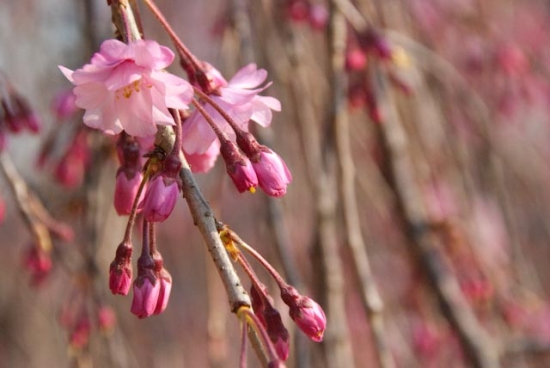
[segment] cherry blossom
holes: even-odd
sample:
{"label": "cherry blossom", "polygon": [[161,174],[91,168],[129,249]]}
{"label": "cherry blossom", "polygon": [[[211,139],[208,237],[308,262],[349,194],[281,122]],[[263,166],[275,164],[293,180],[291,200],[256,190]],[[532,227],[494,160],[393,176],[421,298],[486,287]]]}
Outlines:
{"label": "cherry blossom", "polygon": [[[208,75],[211,81],[213,91],[209,97],[225,111],[244,130],[248,131],[248,122],[252,120],[264,127],[268,126],[272,119],[272,110],[280,111],[281,107],[280,103],[277,99],[267,96],[258,96],[262,91],[269,87],[271,83],[261,86],[267,78],[267,71],[263,69],[258,69],[256,64],[249,64],[241,69],[227,82],[216,69],[208,65]],[[183,125],[183,147],[186,155],[201,155],[208,151],[217,140],[216,135],[204,118],[199,112],[195,110]],[[206,111],[212,118],[221,131],[231,139],[235,137],[234,131],[221,115],[210,105],[206,103],[204,107]]]}
{"label": "cherry blossom", "polygon": [[103,42],[99,50],[83,68],[73,71],[61,66],[59,67],[66,77],[76,86],[73,91],[76,97],[75,105],[86,110],[83,122],[90,127],[101,130],[108,134],[116,134],[124,130],[131,135],[141,137],[153,135],[157,130],[156,125],[174,125],[173,119],[167,108],[186,109],[193,95],[192,86],[186,81],[163,70],[171,64],[174,59],[174,52],[152,40],[139,40],[126,44],[117,40],[111,39]]}

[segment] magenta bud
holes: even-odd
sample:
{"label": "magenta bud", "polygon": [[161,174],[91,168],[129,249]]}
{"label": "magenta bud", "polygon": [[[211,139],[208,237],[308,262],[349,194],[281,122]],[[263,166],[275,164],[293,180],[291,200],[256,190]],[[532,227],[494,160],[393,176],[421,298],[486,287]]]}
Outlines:
{"label": "magenta bud", "polygon": [[72,349],[79,350],[87,346],[88,344],[91,331],[91,324],[87,315],[82,315],[78,320],[74,328],[70,333],[69,340],[69,344]]}
{"label": "magenta bud", "polygon": [[159,273],[158,278],[160,282],[160,289],[158,298],[156,306],[153,314],[157,315],[163,312],[166,308],[169,300],[172,284],[172,280],[171,276],[166,269],[163,268]]}
{"label": "magenta bud", "polygon": [[309,16],[309,11],[310,5],[307,0],[289,0],[287,7],[287,11],[288,17],[292,20],[296,22],[301,22],[307,20]]}
{"label": "magenta bud", "polygon": [[154,313],[157,306],[160,290],[160,283],[152,273],[153,272],[149,272],[144,275],[137,278],[134,282],[133,288],[134,292],[131,308],[131,312],[141,319],[151,316]]}
{"label": "magenta bud", "polygon": [[254,188],[258,185],[258,179],[255,171],[249,159],[242,155],[234,142],[226,140],[221,142],[220,152],[226,164],[227,172],[233,181],[240,194],[248,190],[254,192]]}
{"label": "magenta bud", "polygon": [[364,69],[367,64],[367,57],[364,51],[357,47],[353,47],[346,51],[345,60],[345,67],[347,71],[358,71]]}
{"label": "magenta bud", "polygon": [[231,168],[227,167],[227,172],[233,181],[239,193],[243,193],[245,191],[249,191],[254,192],[255,188],[258,184],[258,179],[255,171],[251,163],[247,158],[243,158],[243,163],[237,163]]}
{"label": "magenta bud", "polygon": [[270,196],[279,197],[286,194],[286,187],[292,180],[291,174],[283,160],[274,152],[271,150],[261,152],[258,160],[251,162],[256,173],[260,187]]}
{"label": "magenta bud", "polygon": [[49,255],[45,252],[39,249],[35,246],[32,246],[25,252],[23,262],[24,267],[30,272],[31,276],[31,285],[38,286],[44,282],[44,281],[50,273],[52,268],[52,261]]}
{"label": "magenta bud", "polygon": [[128,294],[130,288],[132,275],[132,268],[128,265],[115,265],[113,261],[110,267],[109,276],[109,288],[113,294],[126,295]]}
{"label": "magenta bud", "polygon": [[127,295],[130,288],[132,276],[132,268],[130,263],[132,252],[132,245],[127,242],[123,242],[118,246],[115,258],[110,266],[109,275],[109,288],[113,294]]}
{"label": "magenta bud", "polygon": [[299,297],[294,304],[289,305],[290,309],[289,312],[290,316],[301,330],[312,340],[318,342],[322,341],[324,332],[326,327],[326,317],[324,312],[320,305],[308,297]]}
{"label": "magenta bud", "polygon": [[316,3],[311,5],[309,12],[309,22],[312,28],[316,30],[324,30],[328,22],[329,17],[329,13],[327,7],[323,4]]}
{"label": "magenta bud", "polygon": [[[143,179],[143,174],[140,172],[135,172],[133,176],[127,174],[126,170],[120,169],[116,177],[114,200],[115,211],[120,215],[130,215],[134,201],[138,193],[141,182]],[[142,191],[138,203],[143,200],[145,191]]]}
{"label": "magenta bud", "polygon": [[110,306],[106,305],[102,305],[97,312],[97,322],[99,330],[103,332],[108,332],[112,331],[116,324],[116,316],[114,310]]}
{"label": "magenta bud", "polygon": [[62,90],[57,93],[52,103],[51,108],[54,113],[58,119],[65,119],[70,117],[78,111],[78,107],[75,105],[75,101],[76,97],[73,93],[72,88]]}
{"label": "magenta bud", "polygon": [[140,206],[143,210],[143,213],[146,221],[151,222],[161,222],[167,219],[173,210],[179,194],[179,188],[175,179],[168,178],[161,174],[157,176],[150,182]]}

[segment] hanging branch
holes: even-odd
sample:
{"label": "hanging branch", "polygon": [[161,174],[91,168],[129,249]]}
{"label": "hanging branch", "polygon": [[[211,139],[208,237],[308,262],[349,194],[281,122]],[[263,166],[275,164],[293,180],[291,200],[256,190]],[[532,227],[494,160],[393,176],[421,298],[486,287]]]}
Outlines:
{"label": "hanging branch", "polygon": [[395,366],[391,352],[389,351],[382,313],[383,309],[383,303],[372,274],[369,258],[366,249],[366,245],[362,236],[355,189],[355,169],[351,149],[347,100],[347,79],[344,67],[346,40],[346,25],[345,18],[337,8],[338,0],[333,0],[331,15],[331,39],[332,93],[333,125],[337,159],[339,163],[340,175],[340,193],[343,210],[347,243],[352,255],[353,268],[359,283],[362,303],[370,322],[369,326],[374,341],[380,367],[385,368],[390,368]]}
{"label": "hanging branch", "polygon": [[406,234],[420,263],[420,268],[424,271],[439,302],[443,313],[454,329],[462,343],[466,353],[475,368],[495,368],[499,366],[498,351],[490,336],[480,325],[475,315],[460,289],[458,282],[452,273],[446,267],[441,255],[436,246],[436,238],[431,229],[429,220],[421,202],[422,195],[412,171],[413,165],[410,159],[408,147],[408,137],[400,121],[393,101],[382,73],[373,68],[373,76],[372,80],[378,82],[373,86],[382,107],[387,114],[387,120],[377,125],[379,137],[385,158],[384,168],[388,178],[388,182],[396,196],[397,214],[400,218]]}

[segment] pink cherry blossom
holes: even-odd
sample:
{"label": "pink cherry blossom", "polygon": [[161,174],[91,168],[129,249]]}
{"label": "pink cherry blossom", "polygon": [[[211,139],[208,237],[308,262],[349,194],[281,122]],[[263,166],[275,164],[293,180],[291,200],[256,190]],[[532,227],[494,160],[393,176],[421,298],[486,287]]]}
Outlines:
{"label": "pink cherry blossom", "polygon": [[[252,120],[264,127],[268,126],[272,119],[272,110],[280,111],[281,107],[280,103],[276,98],[257,95],[272,84],[268,83],[261,87],[267,76],[267,70],[257,68],[256,64],[249,64],[238,71],[229,82],[225,81],[219,72],[212,67],[207,73],[213,84],[215,92],[209,96],[213,101],[225,110],[242,129],[248,130],[248,121]],[[206,153],[217,139],[216,135],[203,117],[198,111],[194,111],[183,125],[183,148],[187,155]],[[233,140],[235,135],[229,124],[223,118],[210,104],[204,104],[204,108],[224,134]]]}
{"label": "pink cherry blossom", "polygon": [[156,125],[174,125],[173,119],[167,108],[187,109],[193,95],[193,90],[188,82],[163,70],[171,64],[174,58],[172,51],[152,40],[139,40],[126,44],[117,40],[111,39],[103,42],[100,49],[84,67],[74,72],[60,65],[61,72],[74,84],[75,104],[79,107],[85,109],[84,123],[90,127],[98,129],[108,134],[116,134],[124,130],[131,135],[141,137],[153,135],[157,130]]}

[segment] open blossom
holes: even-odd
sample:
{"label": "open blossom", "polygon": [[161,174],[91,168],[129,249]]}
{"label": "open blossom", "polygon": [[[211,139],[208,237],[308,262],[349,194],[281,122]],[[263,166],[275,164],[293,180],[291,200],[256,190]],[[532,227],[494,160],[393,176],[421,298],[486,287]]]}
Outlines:
{"label": "open blossom", "polygon": [[[257,68],[256,64],[249,64],[238,71],[228,83],[213,66],[208,72],[213,84],[215,93],[210,94],[210,98],[227,112],[242,129],[248,131],[248,121],[252,120],[264,127],[268,126],[272,119],[272,110],[280,111],[281,107],[280,103],[277,99],[267,96],[259,96],[258,94],[270,86],[271,82],[261,87],[267,76],[267,70]],[[183,147],[186,154],[204,154],[217,139],[216,135],[200,113],[196,110],[185,122],[183,126]],[[206,111],[213,119],[222,132],[232,139],[236,136],[229,125],[223,118],[211,105],[205,103],[204,107]]]}
{"label": "open blossom", "polygon": [[84,123],[90,127],[98,129],[108,134],[116,134],[124,130],[131,135],[141,137],[153,135],[157,130],[156,125],[174,125],[173,119],[167,108],[187,109],[193,95],[193,90],[188,82],[163,70],[171,64],[174,58],[172,51],[152,40],[139,40],[126,44],[117,40],[111,39],[103,42],[99,50],[83,68],[73,71],[61,66],[61,70],[74,85],[75,103],[78,107],[85,109]]}

